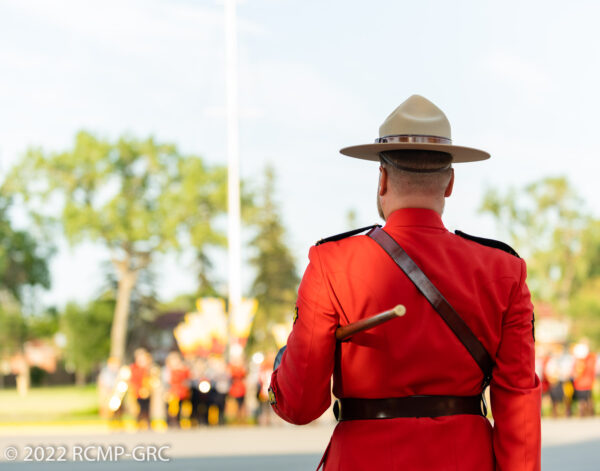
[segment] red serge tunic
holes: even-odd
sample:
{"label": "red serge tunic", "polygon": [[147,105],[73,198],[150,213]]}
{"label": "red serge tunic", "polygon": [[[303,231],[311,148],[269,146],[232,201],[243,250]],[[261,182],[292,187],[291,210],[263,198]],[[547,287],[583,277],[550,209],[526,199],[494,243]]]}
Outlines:
{"label": "red serge tunic", "polygon": [[187,366],[182,366],[182,367],[171,369],[169,373],[169,393],[175,398],[179,400],[184,400],[189,398],[191,393],[188,383],[191,376],[191,372]]}
{"label": "red serge tunic", "polygon": [[151,393],[150,376],[150,369],[140,366],[136,363],[132,363],[130,367],[131,374],[129,382],[130,382],[130,388],[132,393],[136,398],[143,399],[149,398]]}
{"label": "red serge tunic", "polygon": [[[438,213],[425,209],[401,209],[390,215],[384,228],[408,253],[466,322],[494,359],[491,399],[494,427],[484,416],[462,415],[433,418],[408,418],[343,421],[335,428],[325,459],[325,470],[428,470],[527,471],[540,469],[540,384],[534,370],[533,308],[525,281],[526,269],[524,261],[501,250],[481,245],[447,232]],[[273,408],[285,421],[304,425],[318,417],[331,405],[330,382],[333,374],[333,392],[336,397],[382,398],[418,395],[447,395],[468,396],[480,393],[483,376],[478,366],[454,334],[387,254],[368,236],[356,236],[310,248],[310,260],[299,289],[297,304],[298,314],[280,365],[272,376],[271,385],[276,403]],[[391,308],[398,304],[406,305],[406,315],[354,336],[347,342],[336,344],[334,333],[336,328]]]}
{"label": "red serge tunic", "polygon": [[596,355],[590,352],[585,358],[576,358],[573,369],[574,373],[574,390],[588,391],[593,389],[596,367]]}

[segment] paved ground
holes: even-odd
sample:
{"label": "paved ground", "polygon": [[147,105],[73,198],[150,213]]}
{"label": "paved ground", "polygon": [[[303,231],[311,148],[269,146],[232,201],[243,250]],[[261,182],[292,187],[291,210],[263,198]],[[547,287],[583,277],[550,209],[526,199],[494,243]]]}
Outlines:
{"label": "paved ground", "polygon": [[[282,426],[267,428],[247,428],[239,427],[182,431],[131,433],[99,433],[84,429],[74,434],[71,429],[50,433],[27,434],[23,432],[8,435],[4,429],[0,437],[0,469],[11,471],[65,470],[116,471],[134,470],[169,471],[231,471],[235,470],[254,471],[284,470],[289,471],[314,470],[330,436],[332,425],[322,424],[304,427]],[[565,420],[545,421],[543,427],[543,471],[598,471],[600,467],[600,419],[578,420]],[[88,449],[90,459],[97,456],[99,447],[107,454],[121,452],[131,454],[137,448],[138,457],[153,450],[157,457],[170,458],[170,462],[136,462],[130,459],[108,462],[23,462],[24,454],[30,453],[32,460],[36,449],[39,457],[48,452],[50,446],[61,446],[70,452],[65,458],[72,458],[72,453],[80,447],[81,459],[85,459],[82,449]],[[19,453],[17,462],[8,463],[4,455],[9,447],[14,447]]]}

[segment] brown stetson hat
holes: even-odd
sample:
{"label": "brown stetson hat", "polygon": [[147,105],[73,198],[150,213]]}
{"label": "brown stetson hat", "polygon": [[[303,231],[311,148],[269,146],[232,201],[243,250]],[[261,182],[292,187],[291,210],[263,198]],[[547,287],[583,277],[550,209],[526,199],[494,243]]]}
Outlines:
{"label": "brown stetson hat", "polygon": [[341,153],[347,156],[368,160],[379,161],[379,153],[385,151],[411,149],[429,150],[449,153],[453,157],[452,162],[470,162],[484,160],[490,158],[490,154],[484,151],[468,147],[452,145],[450,124],[444,113],[434,104],[420,95],[413,95],[397,107],[386,119],[379,129],[379,135],[374,144],[367,144],[348,147],[341,149]]}

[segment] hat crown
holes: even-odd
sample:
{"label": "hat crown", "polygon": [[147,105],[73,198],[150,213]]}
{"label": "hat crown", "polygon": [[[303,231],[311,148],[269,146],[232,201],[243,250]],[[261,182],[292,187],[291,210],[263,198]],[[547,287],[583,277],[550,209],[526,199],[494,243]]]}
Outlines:
{"label": "hat crown", "polygon": [[449,121],[443,111],[430,101],[419,95],[413,95],[402,103],[388,116],[379,129],[379,137],[398,135],[413,135],[436,136],[451,139],[451,130]]}

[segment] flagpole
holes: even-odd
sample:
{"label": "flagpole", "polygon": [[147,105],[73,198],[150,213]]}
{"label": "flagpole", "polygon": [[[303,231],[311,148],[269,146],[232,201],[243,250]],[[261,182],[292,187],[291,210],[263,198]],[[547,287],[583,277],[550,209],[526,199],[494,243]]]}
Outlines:
{"label": "flagpole", "polygon": [[227,342],[226,359],[229,360],[231,347],[231,330],[232,318],[237,314],[241,304],[241,225],[239,167],[239,136],[237,54],[236,0],[225,0],[226,85],[227,145],[228,175],[228,292],[229,304],[227,322]]}

